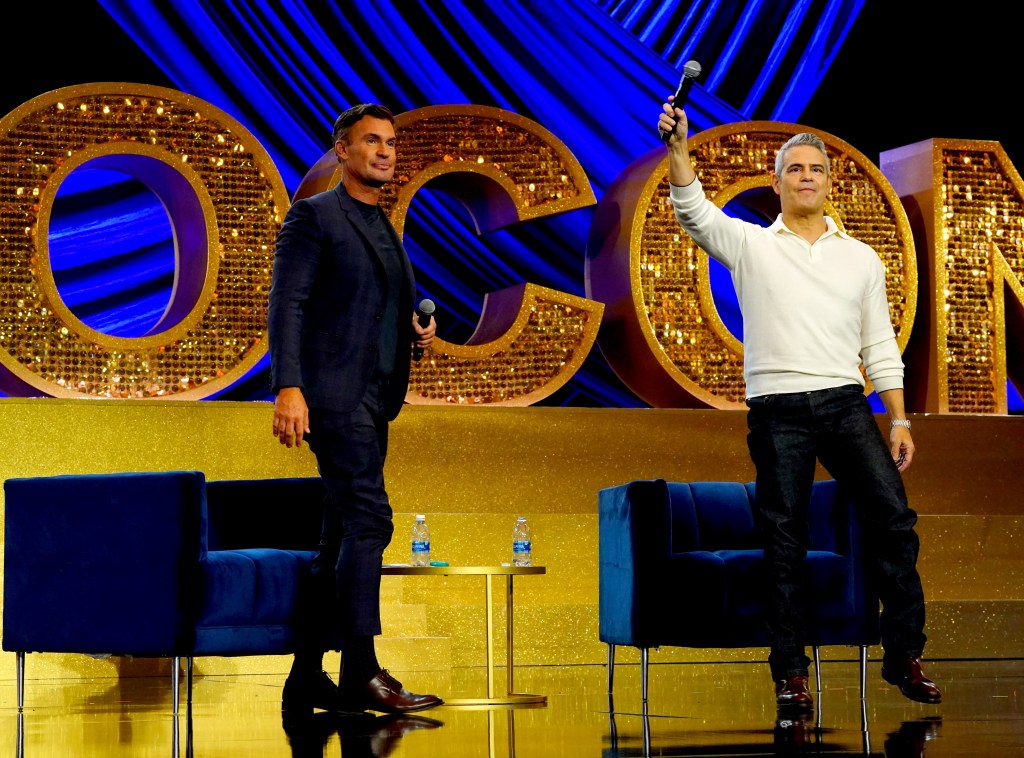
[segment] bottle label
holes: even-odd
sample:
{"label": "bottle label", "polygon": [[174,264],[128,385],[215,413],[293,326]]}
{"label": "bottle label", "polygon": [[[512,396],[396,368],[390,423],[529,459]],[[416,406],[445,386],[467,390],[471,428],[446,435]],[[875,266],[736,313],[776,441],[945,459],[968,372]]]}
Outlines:
{"label": "bottle label", "polygon": [[513,553],[520,554],[531,552],[531,541],[527,540],[513,540]]}
{"label": "bottle label", "polygon": [[411,549],[413,553],[430,553],[430,542],[425,540],[413,540],[411,544]]}

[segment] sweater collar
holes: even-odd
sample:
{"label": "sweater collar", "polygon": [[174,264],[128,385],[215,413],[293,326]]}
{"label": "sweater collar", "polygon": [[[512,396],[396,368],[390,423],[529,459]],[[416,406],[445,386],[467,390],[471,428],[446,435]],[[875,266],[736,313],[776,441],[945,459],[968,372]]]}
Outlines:
{"label": "sweater collar", "polygon": [[[841,230],[831,216],[825,214],[824,218],[826,225],[826,231],[819,240],[834,234],[846,240],[852,240],[853,238],[845,232]],[[791,230],[784,224],[781,212],[769,228],[770,232],[779,233],[783,232],[794,235],[797,234]]]}

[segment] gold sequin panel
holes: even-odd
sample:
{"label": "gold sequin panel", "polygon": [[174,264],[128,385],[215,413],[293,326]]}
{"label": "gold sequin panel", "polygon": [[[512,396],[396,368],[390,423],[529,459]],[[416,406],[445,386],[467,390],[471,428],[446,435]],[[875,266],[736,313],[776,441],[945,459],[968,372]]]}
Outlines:
{"label": "gold sequin panel", "polygon": [[[162,398],[201,399],[237,380],[265,354],[266,307],[274,240],[288,196],[269,156],[241,124],[205,102],[170,89],[123,83],[100,83],[60,89],[30,100],[0,121],[0,360],[5,371],[36,394],[72,397]],[[164,203],[175,231],[177,264],[175,293],[168,311],[174,318],[160,325],[158,333],[136,339],[118,338],[96,332],[77,319],[60,299],[48,259],[49,214],[61,180],[74,168],[90,162],[124,172],[145,183]]]}
{"label": "gold sequin panel", "polygon": [[[1024,183],[1001,146],[993,141],[933,139],[885,152],[880,164],[906,205],[916,209],[915,223],[921,223],[921,235],[929,240],[933,253],[921,269],[928,273],[929,285],[925,290],[929,328],[917,347],[923,379],[908,397],[922,410],[940,413],[1007,413],[1007,376],[1020,388],[1024,383],[1020,359],[1024,335]],[[1010,310],[1005,306],[1009,294]]]}
{"label": "gold sequin panel", "polygon": [[415,404],[532,405],[564,385],[580,367],[597,337],[603,306],[599,303],[527,283],[485,296],[480,322],[500,334],[493,340],[479,327],[464,347],[445,342],[438,350],[432,345],[413,369],[408,400]]}
{"label": "gold sequin panel", "polygon": [[[944,275],[945,285],[936,295],[936,315],[941,325],[940,364],[945,370],[945,411],[957,413],[1006,413],[1006,348],[1004,283],[1015,297],[1018,310],[1024,303],[1024,246],[1022,198],[1024,186],[1001,146],[937,140],[935,160],[942,192],[934,266]],[[1018,333],[1017,352],[1024,348],[1024,335]],[[1024,377],[1016,377],[1019,385]]]}

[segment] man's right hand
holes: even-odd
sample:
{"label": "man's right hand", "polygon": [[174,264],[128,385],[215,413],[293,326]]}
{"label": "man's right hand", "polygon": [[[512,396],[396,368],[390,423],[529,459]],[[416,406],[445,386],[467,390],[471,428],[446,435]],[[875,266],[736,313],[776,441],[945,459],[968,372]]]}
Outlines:
{"label": "man's right hand", "polygon": [[287,387],[279,390],[275,400],[273,423],[273,433],[279,440],[283,444],[290,448],[294,446],[301,447],[304,436],[309,433],[309,422],[308,409],[300,387]]}
{"label": "man's right hand", "polygon": [[[673,102],[674,96],[670,95],[662,107],[662,112],[659,117],[659,136],[668,144],[680,141],[685,143],[688,132],[688,119],[682,107],[675,108]],[[664,137],[664,133],[671,134],[667,141]]]}
{"label": "man's right hand", "polygon": [[668,155],[668,178],[671,185],[682,186],[687,186],[693,182],[696,177],[690,158],[687,139],[688,135],[688,121],[684,109],[674,107],[672,101],[674,96],[670,96],[662,107],[662,111],[659,116],[659,129],[660,135],[670,131],[671,135],[666,144]]}

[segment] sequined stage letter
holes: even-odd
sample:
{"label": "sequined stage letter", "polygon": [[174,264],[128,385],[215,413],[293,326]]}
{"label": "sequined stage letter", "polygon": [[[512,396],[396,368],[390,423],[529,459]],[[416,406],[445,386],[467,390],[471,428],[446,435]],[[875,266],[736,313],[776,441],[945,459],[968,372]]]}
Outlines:
{"label": "sequined stage letter", "polygon": [[908,406],[917,411],[940,413],[1008,413],[1007,377],[1024,392],[1024,183],[1000,144],[992,141],[933,139],[882,153],[881,166],[927,241],[930,258],[920,264],[927,277],[923,300],[928,324],[919,326],[907,350],[913,365],[907,389]]}
{"label": "sequined stage letter", "polygon": [[[127,83],[97,83],[59,89],[30,100],[0,120],[0,385],[8,394],[96,398],[169,398],[193,400],[205,398],[242,377],[265,353],[266,307],[275,237],[288,200],[286,189],[268,154],[241,124],[204,101],[171,89]],[[174,232],[175,272],[172,294],[166,312],[148,334],[137,338],[116,337],[93,330],[76,317],[60,298],[50,263],[48,243],[49,218],[60,183],[74,170],[84,166],[118,171],[142,182],[162,201]]]}

